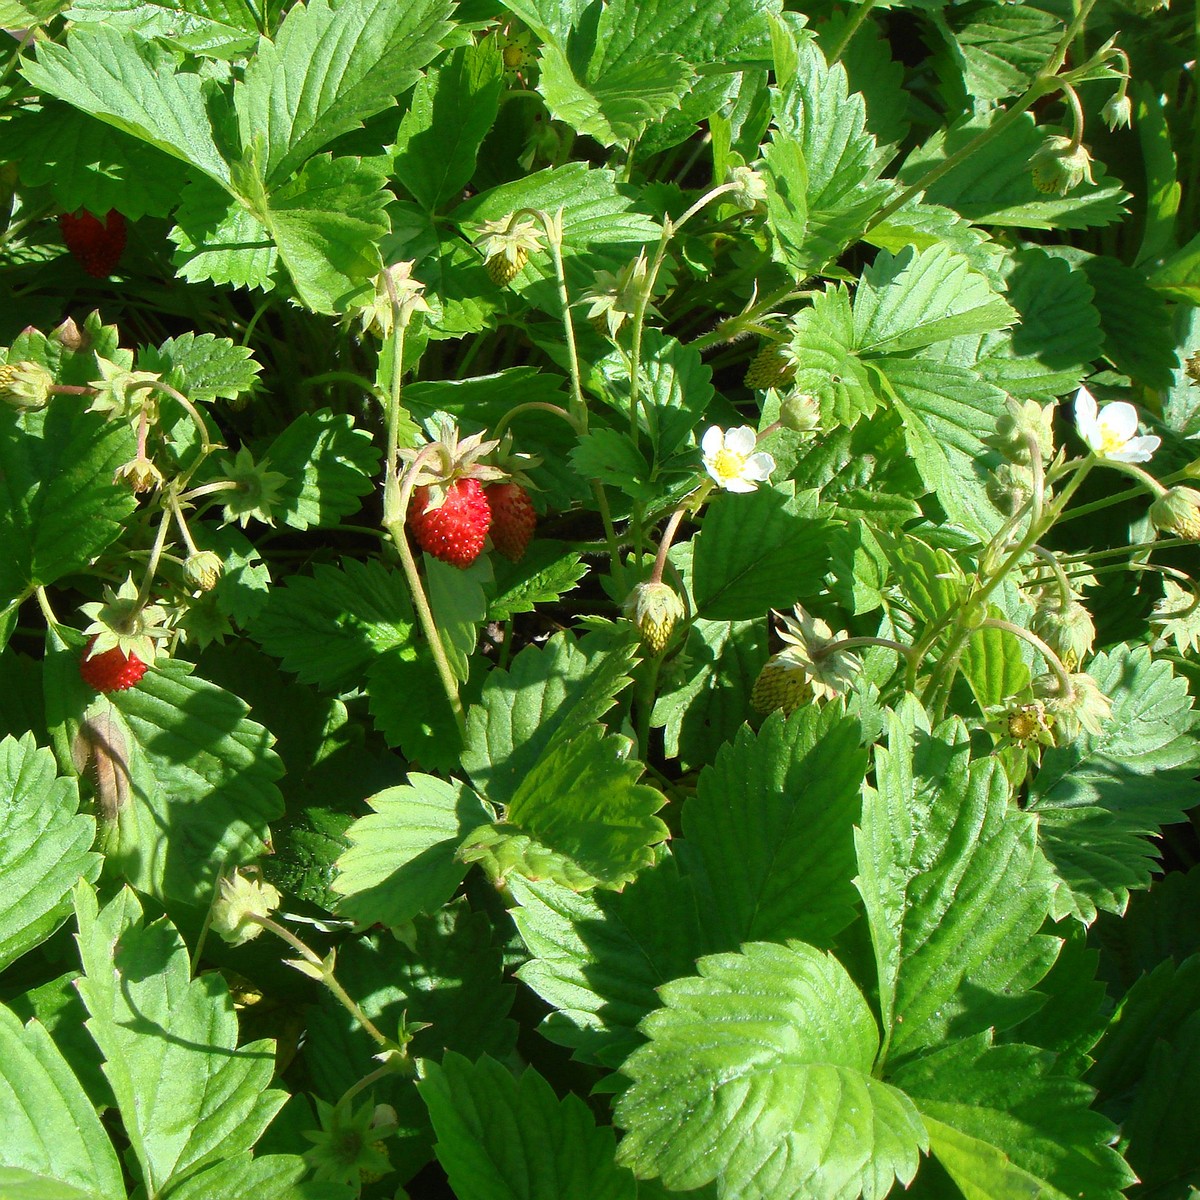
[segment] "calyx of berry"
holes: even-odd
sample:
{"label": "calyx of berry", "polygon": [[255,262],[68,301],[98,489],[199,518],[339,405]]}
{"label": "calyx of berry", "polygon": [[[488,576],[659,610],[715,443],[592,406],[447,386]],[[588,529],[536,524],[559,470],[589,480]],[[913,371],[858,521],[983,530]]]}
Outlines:
{"label": "calyx of berry", "polygon": [[507,478],[509,472],[480,460],[501,446],[498,440],[486,440],[481,432],[460,439],[457,427],[450,421],[438,426],[439,437],[424,446],[399,450],[400,457],[408,465],[413,489],[424,487],[429,489],[424,512],[440,508],[445,502],[449,485],[459,480],[474,479],[485,484]]}

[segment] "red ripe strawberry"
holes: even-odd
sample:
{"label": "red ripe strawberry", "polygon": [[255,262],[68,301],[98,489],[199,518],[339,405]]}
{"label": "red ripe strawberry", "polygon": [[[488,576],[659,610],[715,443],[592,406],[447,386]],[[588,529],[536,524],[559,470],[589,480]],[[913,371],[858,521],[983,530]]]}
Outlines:
{"label": "red ripe strawberry", "polygon": [[536,513],[525,488],[514,482],[505,482],[489,485],[485,491],[485,495],[491,508],[493,521],[491,535],[495,548],[509,560],[515,562],[523,557],[536,525]]}
{"label": "red ripe strawberry", "polygon": [[122,214],[115,209],[109,211],[103,223],[86,209],[72,215],[66,213],[59,215],[59,224],[66,246],[88,274],[98,278],[107,277],[115,269],[126,246],[126,222]]}
{"label": "red ripe strawberry", "polygon": [[421,548],[444,562],[465,569],[476,559],[483,548],[492,519],[492,513],[480,482],[476,479],[464,478],[445,484],[445,500],[440,506],[426,510],[430,500],[430,488],[424,484],[414,489],[408,512],[408,523]]}
{"label": "red ripe strawberry", "polygon": [[80,666],[80,674],[84,681],[99,692],[105,693],[127,689],[138,683],[146,672],[146,665],[134,654],[125,655],[117,646],[95,656],[89,654],[97,637],[93,636],[88,642]]}

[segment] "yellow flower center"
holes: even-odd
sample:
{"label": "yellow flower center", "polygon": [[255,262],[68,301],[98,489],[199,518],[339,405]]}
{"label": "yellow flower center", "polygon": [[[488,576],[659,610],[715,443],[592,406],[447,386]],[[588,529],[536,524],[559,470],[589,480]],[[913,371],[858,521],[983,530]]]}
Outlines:
{"label": "yellow flower center", "polygon": [[1102,425],[1100,428],[1101,442],[1099,453],[1104,456],[1122,449],[1126,442],[1125,438],[1111,428]]}
{"label": "yellow flower center", "polygon": [[721,449],[712,459],[712,469],[721,481],[736,479],[740,478],[745,465],[745,458],[741,455],[726,449]]}

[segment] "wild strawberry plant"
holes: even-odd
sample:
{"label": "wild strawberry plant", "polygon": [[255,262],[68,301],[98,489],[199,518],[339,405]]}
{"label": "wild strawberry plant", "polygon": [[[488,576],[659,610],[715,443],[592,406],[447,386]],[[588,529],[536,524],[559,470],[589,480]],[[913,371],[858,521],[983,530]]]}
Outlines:
{"label": "wild strawberry plant", "polygon": [[292,4],[0,0],[7,40],[0,84],[4,304],[0,322],[0,1196],[17,1200],[647,1197],[828,1198],[1188,1197],[1200,1183],[1200,874],[1196,836],[1200,498],[1200,248],[1194,22],[1151,1],[849,4],[771,0],[309,0]]}

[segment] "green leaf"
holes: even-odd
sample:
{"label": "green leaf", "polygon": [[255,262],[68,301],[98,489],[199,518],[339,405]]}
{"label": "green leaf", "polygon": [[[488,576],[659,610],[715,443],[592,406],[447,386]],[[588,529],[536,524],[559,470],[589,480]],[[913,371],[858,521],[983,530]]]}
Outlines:
{"label": "green leaf", "polygon": [[800,311],[790,324],[790,349],[799,366],[794,381],[796,389],[816,397],[820,403],[823,424],[853,426],[861,416],[869,416],[880,402],[868,369],[852,348],[854,336],[851,303],[845,285],[832,285],[815,297],[811,306]]}
{"label": "green leaf", "polygon": [[301,299],[314,313],[342,313],[366,280],[375,275],[382,266],[377,245],[390,228],[384,210],[390,198],[382,171],[355,158],[322,155],[305,163],[300,172],[271,194],[264,218]]}
{"label": "green leaf", "polygon": [[356,821],[346,833],[350,848],[340,857],[333,889],[342,895],[337,911],[363,924],[402,925],[421,912],[434,911],[447,902],[466,874],[467,865],[456,857],[459,846],[472,831],[491,822],[492,812],[469,787],[455,780],[444,781],[428,775],[411,774],[407,785],[391,788],[367,799],[374,812]]}
{"label": "green leaf", "polygon": [[634,1176],[614,1162],[615,1139],[611,1129],[597,1127],[588,1106],[575,1094],[559,1101],[549,1083],[530,1066],[517,1078],[503,1065],[486,1056],[473,1064],[458,1054],[447,1054],[442,1064],[424,1063],[424,1077],[418,1085],[437,1134],[436,1152],[458,1200],[556,1200],[564,1196],[586,1196],[591,1200],[634,1200],[638,1193]]}
{"label": "green leaf", "polygon": [[[965,647],[959,668],[974,694],[982,712],[1002,706],[1013,698],[1024,694],[1030,683],[1030,670],[1024,658],[1022,641],[1008,631],[990,625],[973,630]],[[989,613],[993,617],[1002,616],[998,609]]]}
{"label": "green leaf", "polygon": [[[1118,182],[1108,177],[1102,162],[1093,163],[1095,186],[1082,182],[1066,196],[1047,196],[1034,189],[1028,163],[1048,135],[1063,131],[1038,125],[1030,114],[1025,114],[930,185],[924,194],[927,202],[952,208],[973,223],[1036,229],[1078,229],[1113,223],[1124,213],[1123,204],[1128,197]],[[961,150],[1004,113],[998,108],[938,132],[908,155],[896,178],[903,186],[911,185]]]}
{"label": "green leaf", "polygon": [[659,790],[637,782],[645,768],[629,756],[634,745],[625,737],[606,735],[602,726],[592,724],[570,740],[560,739],[536,762],[507,804],[503,823],[474,830],[458,853],[467,862],[480,861],[491,878],[502,881],[512,869],[536,877],[548,877],[578,890],[597,886],[617,888],[633,879],[641,868],[653,861],[652,846],[670,836],[666,825],[654,814],[667,800]]}
{"label": "green leaf", "polygon": [[258,376],[263,367],[254,360],[252,347],[235,344],[230,338],[219,338],[210,333],[197,334],[189,332],[166,340],[156,349],[146,348],[140,351],[138,359],[139,369],[157,372],[194,402],[222,398],[232,400],[252,391],[258,386]]}
{"label": "green leaf", "polygon": [[822,948],[832,946],[834,937],[855,915],[853,830],[861,809],[860,792],[867,766],[860,725],[833,705],[806,708],[785,719],[778,713],[769,717],[757,735],[745,727],[718,752],[715,765],[701,772],[695,795],[685,803],[682,821],[685,840],[679,854],[697,880],[702,910],[720,946],[735,946],[744,941],[799,939]]}
{"label": "green leaf", "polygon": [[[552,116],[581,134],[594,138],[605,146],[628,145],[639,138],[647,126],[680,105],[694,77],[692,67],[675,53],[644,54],[621,66],[590,62],[579,77],[567,55],[554,44],[544,45],[539,61],[541,75],[538,87]],[[603,27],[610,10],[625,7],[614,2],[604,8],[598,22]],[[596,30],[594,37],[603,38],[603,29]]]}
{"label": "green leaf", "polygon": [[709,620],[738,620],[759,617],[768,609],[790,607],[798,598],[818,592],[829,565],[828,522],[817,515],[816,492],[796,491],[791,482],[776,486],[764,485],[751,494],[724,494],[709,506],[696,542],[693,586],[698,613]]}
{"label": "green leaf", "polygon": [[577,643],[565,632],[558,633],[543,646],[529,645],[514,658],[508,671],[493,669],[489,674],[479,701],[468,713],[466,745],[462,757],[463,766],[479,789],[495,804],[509,803],[539,759],[555,745],[571,739],[605,714],[631,680],[628,669],[635,650],[630,644],[607,648],[596,638]]}
{"label": "green leaf", "polygon": [[253,633],[267,653],[281,659],[285,669],[296,674],[303,682],[339,692],[360,683],[366,668],[391,651],[408,649],[412,635],[411,605],[402,575],[376,560],[361,562],[347,558],[340,568],[317,564],[311,577],[297,576],[272,589],[267,607],[255,623]]}
{"label": "green leaf", "polygon": [[969,1200],[1052,1197],[1056,1200],[1080,1196],[1102,1200],[1117,1200],[1134,1176],[1110,1145],[1116,1132],[1107,1120],[1089,1108],[1093,1090],[1075,1080],[1056,1072],[1055,1055],[1023,1045],[992,1046],[989,1032],[938,1049],[901,1069],[890,1079],[914,1101],[929,1131],[930,1148]]}
{"label": "green leaf", "polygon": [[1058,17],[1028,5],[1006,7],[987,4],[956,6],[949,13],[949,32],[962,63],[962,80],[966,95],[981,100],[1001,100],[1024,92],[1050,56],[1062,31],[1062,24]]}
{"label": "green leaf", "polygon": [[773,112],[777,130],[766,159],[777,181],[785,181],[793,196],[792,205],[805,226],[803,245],[788,257],[799,274],[815,273],[859,237],[872,215],[887,201],[893,185],[878,178],[879,163],[875,138],[866,130],[866,107],[861,96],[850,92],[845,67],[838,63],[829,68],[819,48],[809,39],[799,44],[796,74],[773,97]]}
{"label": "green leaf", "polygon": [[1092,930],[1102,950],[1104,974],[1120,992],[1128,991],[1144,973],[1151,972],[1166,959],[1173,959],[1177,964],[1190,956],[1200,954],[1200,867],[1193,867],[1185,873],[1173,871],[1155,880],[1148,890],[1131,895],[1128,907],[1121,917],[1106,913],[1100,915]]}
{"label": "green leaf", "polygon": [[353,1200],[354,1194],[349,1186],[325,1180],[300,1182],[310,1169],[308,1163],[298,1155],[275,1154],[253,1158],[248,1155],[241,1155],[224,1160],[192,1176],[170,1192],[170,1200],[225,1200],[232,1195],[252,1196],[257,1200]]}
{"label": "green leaf", "polygon": [[187,0],[185,6],[154,0],[72,0],[68,17],[78,25],[91,24],[116,28],[143,38],[161,41],[188,53],[223,58],[232,58],[253,50],[258,42],[257,12],[247,0]]}
{"label": "green leaf", "polygon": [[[269,822],[284,812],[276,782],[283,771],[268,731],[247,717],[248,708],[239,698],[192,674],[192,665],[181,660],[166,660],[147,672],[138,686],[96,702],[98,714],[113,714],[128,733],[124,746],[115,740],[110,750],[115,770],[128,774],[131,784],[126,803],[132,807],[137,831],[133,843],[121,845],[123,866],[129,881],[144,891],[195,906],[209,904],[217,876],[229,867],[253,861],[269,849]],[[100,735],[123,739],[106,725],[97,729]]]}
{"label": "green leaf", "polygon": [[210,181],[202,179],[189,181],[182,189],[179,206],[174,215],[177,223],[167,235],[178,246],[171,259],[180,277],[191,282],[211,282],[268,291],[276,285],[279,254],[270,233],[262,221]]}
{"label": "green leaf", "polygon": [[1197,721],[1184,679],[1174,675],[1168,661],[1152,659],[1147,648],[1118,647],[1112,653],[1097,655],[1088,665],[1088,672],[1112,702],[1112,715],[1099,735],[1084,733],[1068,746],[1048,749],[1030,790],[1029,809],[1038,815],[1041,848],[1057,876],[1054,915],[1072,914],[1089,924],[1099,910],[1123,912],[1130,889],[1147,886],[1159,853],[1150,839],[1162,826],[1181,819],[1200,794],[1194,778],[1200,759],[1200,743],[1195,732]]}
{"label": "green leaf", "polygon": [[653,709],[652,724],[664,727],[664,752],[689,769],[712,762],[721,745],[732,739],[749,712],[749,700],[753,685],[767,657],[767,635],[764,622],[717,622],[698,618],[690,627],[681,653],[663,664],[660,673],[660,690]]}
{"label": "green leaf", "polygon": [[969,368],[923,359],[888,358],[881,364],[889,386],[894,390],[894,405],[901,418],[909,450],[925,484],[936,496],[950,520],[986,541],[1002,522],[1002,516],[986,495],[986,473],[993,456],[981,439],[994,433],[998,419],[1005,411],[1005,392],[981,379]]}
{"label": "green leaf", "polygon": [[79,790],[70,778],[58,778],[52,753],[37,746],[30,732],[19,740],[7,736],[0,744],[0,875],[9,898],[0,914],[0,967],[4,967],[49,936],[71,911],[70,892],[81,876],[93,881],[99,871],[99,856],[91,852],[96,826],[94,818],[79,813]]}
{"label": "green leaf", "polygon": [[853,304],[853,347],[862,354],[875,355],[909,351],[962,335],[987,332],[1008,326],[1017,316],[983,276],[971,270],[966,259],[942,247],[920,252],[910,248],[894,256],[883,250],[862,276]]}
{"label": "green leaf", "polygon": [[626,1131],[617,1154],[640,1177],[659,1177],[671,1190],[687,1190],[717,1179],[723,1196],[769,1195],[775,1200],[805,1197],[884,1196],[894,1180],[909,1184],[928,1141],[915,1108],[903,1094],[872,1076],[879,1034],[867,1002],[837,960],[799,942],[746,944],[740,952],[702,958],[698,977],[676,980],[660,988],[664,1006],[642,1023],[650,1042],[633,1053],[621,1069],[633,1082],[617,1104],[616,1120]]}
{"label": "green leaf", "polygon": [[32,105],[10,112],[6,118],[5,151],[19,166],[22,182],[29,187],[45,187],[66,212],[74,212],[82,208],[100,214],[116,208],[131,222],[149,215],[165,217],[177,203],[187,177],[179,161],[80,110],[47,96],[41,106]]}
{"label": "green leaf", "polygon": [[[0,1194],[18,1200],[62,1197],[66,1200],[118,1200],[126,1194],[118,1158],[92,1104],[64,1058],[42,1025],[34,1020],[24,1027],[12,1012],[0,1004],[0,1112],[4,1112],[3,1137],[0,1141]],[[14,1179],[23,1179],[24,1186],[9,1187]]]}
{"label": "green leaf", "polygon": [[466,682],[479,636],[479,629],[488,616],[485,586],[493,582],[490,556],[481,555],[465,569],[444,562],[427,553],[424,560],[429,603],[452,671],[460,682]]}
{"label": "green leaf", "polygon": [[36,60],[23,59],[22,71],[33,86],[198,169],[223,187],[230,187],[230,168],[217,146],[208,115],[210,98],[216,99],[216,85],[194,73],[177,70],[173,55],[163,47],[110,25],[91,25],[71,31],[64,45],[39,40]]}
{"label": "green leaf", "polygon": [[304,163],[338,136],[359,128],[367,118],[390,107],[417,80],[419,72],[435,55],[449,28],[450,3],[446,0],[311,0],[290,10],[272,43],[264,40],[234,94],[242,145],[264,144],[263,180],[271,190],[296,173]]}
{"label": "green leaf", "polygon": [[341,518],[358,510],[362,498],[373,489],[379,455],[368,432],[354,427],[353,419],[347,414],[335,414],[324,408],[316,413],[305,413],[292,422],[272,443],[265,456],[271,469],[285,474],[288,481],[280,486],[280,502],[273,510],[275,517],[291,528],[334,527]]}
{"label": "green leaf", "polygon": [[532,542],[519,562],[510,565],[507,560],[494,562],[493,567],[497,577],[497,594],[488,602],[487,617],[488,621],[503,621],[517,614],[534,611],[538,605],[552,603],[573,590],[590,571],[577,553],[565,551],[564,543],[538,538]]}
{"label": "green leaf", "polygon": [[159,1196],[167,1186],[201,1167],[249,1151],[286,1099],[285,1093],[268,1089],[274,1073],[274,1043],[265,1040],[239,1045],[237,1020],[224,978],[214,972],[192,979],[187,948],[173,927],[163,919],[146,925],[134,894],[126,888],[101,910],[91,888],[81,883],[74,893],[84,976],[77,985],[90,1014],[88,1028],[104,1056],[104,1066],[148,1194]]}
{"label": "green leaf", "polygon": [[473,175],[479,147],[496,118],[503,84],[503,62],[496,43],[492,40],[454,50],[441,66],[432,69],[416,86],[410,106],[399,126],[393,170],[396,179],[423,208],[431,212],[459,195]]}
{"label": "green leaf", "polygon": [[890,1029],[889,1062],[899,1061],[954,1036],[967,1036],[990,1026],[1005,1028],[1023,1019],[1042,1002],[1028,991],[1049,969],[1058,951],[1058,940],[1038,934],[1048,911],[1054,883],[1037,849],[1035,819],[1008,806],[1008,786],[1001,765],[994,759],[971,762],[966,730],[956,720],[931,733],[919,705],[908,701],[889,720],[889,745],[876,751],[877,791],[867,794],[857,843],[860,874],[855,882],[865,902],[880,982],[880,1002],[885,1029]]}
{"label": "green leaf", "polygon": [[6,405],[0,415],[0,476],[4,503],[0,507],[0,543],[5,548],[0,560],[0,604],[5,604],[35,585],[47,585],[86,566],[120,535],[122,521],[136,509],[136,499],[127,487],[113,483],[115,469],[134,455],[135,440],[132,428],[124,422],[107,422],[102,414],[84,412],[87,400],[61,395],[46,409],[21,413]]}
{"label": "green leaf", "polygon": [[[431,651],[427,644],[419,643],[402,651],[391,651],[375,658],[366,671],[366,688],[371,718],[389,746],[398,747],[407,759],[448,774],[458,770],[462,738],[456,717],[451,709]],[[413,704],[413,696],[420,697],[420,704]]]}
{"label": "green leaf", "polygon": [[679,873],[676,860],[663,851],[655,864],[641,871],[636,880],[618,892],[597,889],[582,894],[554,882],[513,876],[510,885],[519,906],[511,914],[531,957],[517,971],[518,978],[557,1011],[546,1017],[539,1029],[552,1041],[573,1048],[578,1060],[616,1067],[645,1039],[636,1031],[640,1021],[660,1004],[658,989],[669,980],[694,973],[696,958],[715,947],[705,932],[692,881]]}

